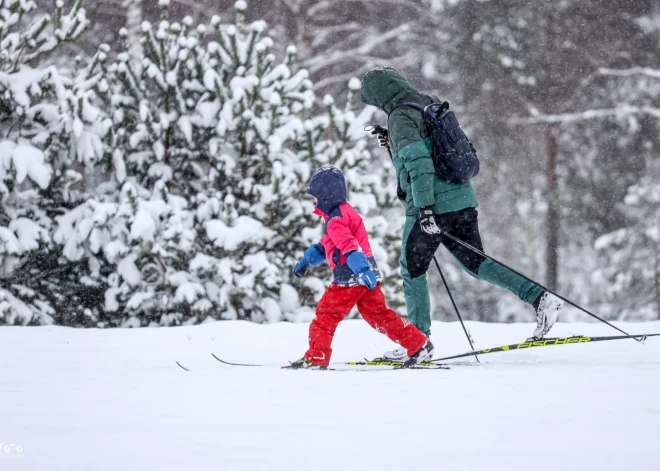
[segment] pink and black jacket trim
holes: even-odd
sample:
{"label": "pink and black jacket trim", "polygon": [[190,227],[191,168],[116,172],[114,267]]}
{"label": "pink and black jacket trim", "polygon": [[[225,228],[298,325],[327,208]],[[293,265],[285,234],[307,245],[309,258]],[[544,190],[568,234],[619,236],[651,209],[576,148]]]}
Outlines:
{"label": "pink and black jacket trim", "polygon": [[351,269],[347,263],[347,256],[354,251],[362,251],[366,257],[371,269],[376,275],[377,279],[381,281],[381,275],[371,249],[367,232],[361,217],[346,200],[346,186],[343,173],[335,167],[327,165],[318,169],[311,179],[307,193],[317,198],[318,203],[314,213],[323,217],[325,221],[324,228],[324,234],[320,242],[315,245],[319,252],[324,255],[333,271],[333,283],[342,286],[358,286],[362,284],[357,276]]}

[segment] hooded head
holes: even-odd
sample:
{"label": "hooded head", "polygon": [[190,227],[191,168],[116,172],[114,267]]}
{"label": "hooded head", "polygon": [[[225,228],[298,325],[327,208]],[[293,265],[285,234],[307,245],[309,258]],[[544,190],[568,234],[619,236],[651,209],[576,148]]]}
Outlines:
{"label": "hooded head", "polygon": [[339,205],[346,202],[346,185],[344,175],[338,168],[331,165],[324,165],[317,170],[313,175],[310,181],[307,193],[318,199],[317,207],[326,214],[328,214]]}
{"label": "hooded head", "polygon": [[394,106],[404,98],[409,95],[416,92],[412,85],[394,69],[387,67],[377,67],[368,72],[364,77],[362,81],[361,94],[361,102],[365,104],[377,107],[389,114]]}

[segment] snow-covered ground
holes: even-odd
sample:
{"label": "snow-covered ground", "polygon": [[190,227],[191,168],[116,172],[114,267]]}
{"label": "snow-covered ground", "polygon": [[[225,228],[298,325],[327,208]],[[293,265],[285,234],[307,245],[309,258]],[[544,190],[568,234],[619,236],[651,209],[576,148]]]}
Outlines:
{"label": "snow-covered ground", "polygon": [[[447,371],[403,371],[329,372],[280,370],[277,366],[300,357],[306,348],[307,324],[258,325],[244,322],[221,322],[192,327],[152,329],[78,330],[54,327],[0,327],[0,405],[0,470],[218,470],[329,470],[555,470],[660,470],[660,338],[649,338],[644,346],[628,340],[500,353],[483,356],[480,367],[464,362]],[[377,356],[393,344],[359,320],[342,322],[335,337],[335,362]],[[533,330],[531,324],[498,325],[469,323],[478,349],[521,341]],[[467,344],[458,323],[435,323],[433,339],[439,356],[465,352]],[[592,324],[559,324],[552,334],[617,334],[606,326]],[[213,360],[211,352],[230,360],[273,364],[263,368],[230,367]],[[660,332],[660,322],[618,325],[632,333]],[[7,444],[20,445],[22,451],[4,451]],[[193,371],[187,373],[175,365],[175,359]]]}

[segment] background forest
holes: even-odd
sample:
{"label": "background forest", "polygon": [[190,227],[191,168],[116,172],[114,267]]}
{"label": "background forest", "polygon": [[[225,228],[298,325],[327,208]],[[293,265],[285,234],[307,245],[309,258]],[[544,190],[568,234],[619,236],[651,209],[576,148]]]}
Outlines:
{"label": "background forest", "polygon": [[[658,132],[660,109],[660,4],[651,0],[564,0],[560,1],[498,0],[272,0],[268,1],[116,0],[57,1],[0,0],[0,323],[112,327],[191,324],[216,319],[244,319],[260,322],[307,320],[330,277],[323,269],[301,282],[291,276],[291,266],[321,231],[304,187],[315,168],[327,162],[341,167],[347,175],[351,202],[364,214],[386,282],[388,299],[403,312],[397,263],[403,212],[397,201],[390,160],[362,129],[366,122],[385,124],[385,116],[357,103],[361,76],[379,64],[395,67],[421,90],[449,101],[480,154],[481,172],[475,180],[485,251],[611,319],[660,319],[660,165]],[[470,280],[442,249],[439,258],[465,318],[489,321],[530,321],[534,313],[504,291]],[[452,318],[451,308],[438,276],[431,270],[436,319]]]}

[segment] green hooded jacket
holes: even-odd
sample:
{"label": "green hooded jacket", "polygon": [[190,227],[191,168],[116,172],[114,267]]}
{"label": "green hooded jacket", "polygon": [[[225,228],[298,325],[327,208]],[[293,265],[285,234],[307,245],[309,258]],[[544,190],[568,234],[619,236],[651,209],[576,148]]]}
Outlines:
{"label": "green hooded jacket", "polygon": [[408,81],[391,68],[379,67],[368,72],[363,79],[361,91],[361,102],[380,108],[389,115],[388,121],[389,135],[397,179],[401,188],[407,195],[405,202],[406,216],[417,216],[421,207],[434,206],[434,214],[442,214],[478,206],[476,197],[470,182],[456,184],[445,181],[436,176],[432,159],[431,140],[425,129],[422,113],[410,107],[401,107],[390,113],[396,104],[403,102],[413,102],[423,105],[431,104],[430,98],[416,91]]}

